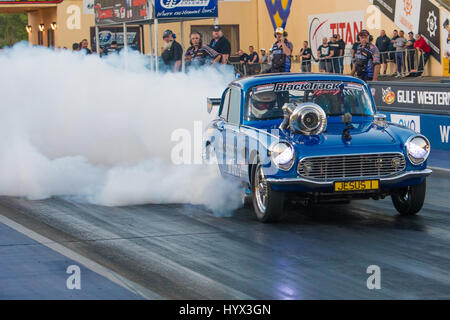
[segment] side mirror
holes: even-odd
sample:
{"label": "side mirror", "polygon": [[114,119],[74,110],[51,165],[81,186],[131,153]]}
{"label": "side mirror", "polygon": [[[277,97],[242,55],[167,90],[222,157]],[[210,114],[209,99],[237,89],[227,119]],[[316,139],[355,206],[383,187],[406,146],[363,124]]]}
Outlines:
{"label": "side mirror", "polygon": [[210,113],[211,113],[213,108],[219,106],[220,106],[221,100],[221,98],[207,98],[207,112]]}

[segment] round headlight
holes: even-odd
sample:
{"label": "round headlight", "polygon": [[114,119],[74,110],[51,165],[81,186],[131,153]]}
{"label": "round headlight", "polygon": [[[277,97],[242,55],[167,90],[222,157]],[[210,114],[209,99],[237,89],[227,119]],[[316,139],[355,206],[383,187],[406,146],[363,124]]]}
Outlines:
{"label": "round headlight", "polygon": [[272,161],[276,166],[282,170],[287,171],[291,169],[295,159],[295,153],[293,147],[289,143],[285,142],[279,142],[270,147],[270,157]]}
{"label": "round headlight", "polygon": [[410,138],[409,138],[406,144],[407,153],[408,157],[412,164],[417,165],[421,164],[426,161],[430,153],[431,148],[430,147],[430,142],[425,137],[421,136],[415,136]]}

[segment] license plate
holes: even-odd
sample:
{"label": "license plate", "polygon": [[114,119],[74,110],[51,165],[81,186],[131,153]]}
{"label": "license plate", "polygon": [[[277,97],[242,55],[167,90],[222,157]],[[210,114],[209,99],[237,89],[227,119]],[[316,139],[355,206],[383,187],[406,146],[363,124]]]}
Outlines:
{"label": "license plate", "polygon": [[349,181],[335,182],[334,184],[334,188],[335,192],[361,191],[372,190],[378,190],[379,188],[379,180],[359,180],[357,181]]}

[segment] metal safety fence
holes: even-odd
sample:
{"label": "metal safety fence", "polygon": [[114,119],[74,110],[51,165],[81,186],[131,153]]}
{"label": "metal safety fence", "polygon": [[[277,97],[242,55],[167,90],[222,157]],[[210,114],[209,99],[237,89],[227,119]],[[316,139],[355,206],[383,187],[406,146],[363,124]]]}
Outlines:
{"label": "metal safety fence", "polygon": [[[380,68],[380,75],[400,77],[413,76],[419,76],[428,74],[426,66],[429,59],[430,55],[414,49],[407,50],[403,50],[397,51],[390,51],[380,52],[381,67]],[[352,53],[346,52],[344,56],[334,57],[312,58],[307,61],[302,61],[300,56],[292,56],[292,61],[291,72],[298,72],[302,73],[313,72],[318,72],[340,74],[350,74],[355,62],[355,58]],[[271,64],[269,58],[267,63],[251,63],[235,60],[229,63],[234,66],[235,73],[245,76],[271,72]]]}

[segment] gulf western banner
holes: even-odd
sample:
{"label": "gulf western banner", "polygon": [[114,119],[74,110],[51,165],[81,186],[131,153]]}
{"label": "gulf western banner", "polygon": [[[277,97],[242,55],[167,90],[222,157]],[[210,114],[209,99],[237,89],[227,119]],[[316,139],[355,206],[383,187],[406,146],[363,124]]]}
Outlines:
{"label": "gulf western banner", "polygon": [[350,11],[348,12],[341,12],[326,14],[317,14],[308,16],[309,34],[309,41],[313,57],[317,59],[317,53],[318,47],[322,44],[322,40],[325,36],[329,39],[333,34],[340,34],[342,39],[346,42],[346,48],[350,49],[352,45],[356,40],[357,35],[365,26],[365,11]]}

